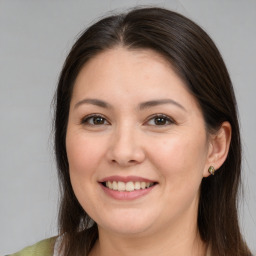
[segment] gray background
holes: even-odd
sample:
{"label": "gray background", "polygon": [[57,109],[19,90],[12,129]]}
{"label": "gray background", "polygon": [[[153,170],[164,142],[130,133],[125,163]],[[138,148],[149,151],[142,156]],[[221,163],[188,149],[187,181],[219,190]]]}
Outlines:
{"label": "gray background", "polygon": [[52,114],[51,103],[60,70],[65,57],[79,32],[85,27],[99,17],[114,9],[120,10],[137,5],[156,4],[182,13],[191,18],[203,27],[211,35],[223,55],[235,87],[240,113],[241,127],[244,152],[243,173],[244,191],[245,196],[241,201],[240,217],[243,233],[251,248],[256,252],[256,170],[256,137],[255,133],[256,121],[256,105],[255,101],[256,91],[255,81],[256,39],[256,0],[216,0],[148,1],[127,1],[115,0],[111,1],[89,0],[79,1],[55,0],[0,0],[0,172],[0,254],[14,252],[41,239],[57,234],[56,224],[58,199],[58,187],[52,147],[51,126]]}

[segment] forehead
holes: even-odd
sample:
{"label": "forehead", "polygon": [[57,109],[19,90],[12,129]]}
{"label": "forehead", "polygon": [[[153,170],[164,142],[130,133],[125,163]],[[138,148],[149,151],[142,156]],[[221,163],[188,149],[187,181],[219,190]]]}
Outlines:
{"label": "forehead", "polygon": [[151,50],[132,50],[120,47],[101,52],[85,64],[79,73],[75,82],[73,93],[71,99],[71,108],[75,107],[79,102],[90,99],[95,99],[108,104],[114,107],[116,111],[135,109],[144,102],[149,102],[170,99],[183,106],[187,111],[188,115],[197,113],[198,116],[202,117],[202,112],[197,100],[188,89],[187,86],[177,74],[170,63],[158,53]]}
{"label": "forehead", "polygon": [[168,72],[173,76],[177,76],[177,78],[181,80],[181,79],[177,74],[171,64],[167,59],[157,52],[150,49],[130,49],[120,46],[118,46],[112,49],[108,49],[104,51],[99,53],[84,64],[79,73],[75,81],[75,85],[83,83],[87,80],[91,80],[95,81],[101,79],[103,76],[111,78],[113,75],[117,80],[121,75],[124,81],[125,78],[127,81],[134,77],[139,78],[141,74],[145,80],[150,78],[163,75],[164,71],[168,70]]}
{"label": "forehead", "polygon": [[78,98],[82,95],[89,94],[94,94],[91,96],[104,97],[107,95],[112,95],[112,100],[115,96],[120,98],[124,93],[126,97],[131,96],[134,98],[146,98],[142,100],[147,100],[150,98],[159,96],[164,98],[168,93],[170,97],[173,94],[181,100],[194,101],[194,97],[189,91],[186,85],[183,81],[177,74],[170,63],[162,56],[158,53],[152,50],[144,50],[139,49],[133,50],[121,47],[115,47],[117,48],[107,50],[100,53],[88,61],[81,69],[76,79],[72,97]]}
{"label": "forehead", "polygon": [[158,52],[151,49],[143,48],[128,48],[124,46],[116,46],[116,47],[109,49],[107,49],[99,53],[93,57],[84,65],[82,69],[86,68],[92,62],[97,62],[104,61],[107,65],[107,63],[111,64],[112,60],[117,56],[121,63],[125,58],[129,61],[131,61],[135,64],[139,64],[142,62],[146,62],[150,61],[152,65],[153,62],[158,63],[168,68],[173,69],[174,69],[168,59]]}

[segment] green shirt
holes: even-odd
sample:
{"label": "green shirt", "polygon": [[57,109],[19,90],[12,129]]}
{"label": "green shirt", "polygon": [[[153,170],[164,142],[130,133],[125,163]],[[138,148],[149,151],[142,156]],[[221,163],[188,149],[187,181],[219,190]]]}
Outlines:
{"label": "green shirt", "polygon": [[54,247],[56,239],[56,237],[53,237],[39,242],[31,246],[27,247],[20,251],[16,253],[9,255],[10,256],[53,256],[54,251]]}

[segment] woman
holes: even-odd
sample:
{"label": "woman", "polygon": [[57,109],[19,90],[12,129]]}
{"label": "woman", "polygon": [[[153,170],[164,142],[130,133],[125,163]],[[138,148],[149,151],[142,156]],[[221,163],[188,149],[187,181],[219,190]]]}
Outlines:
{"label": "woman", "polygon": [[33,253],[40,255],[149,255],[208,255],[247,256],[251,255],[240,233],[237,214],[237,193],[240,182],[241,160],[241,147],[234,92],[226,67],[215,45],[206,33],[192,21],[174,12],[158,8],[144,8],[130,11],[129,13],[105,18],[93,25],[83,33],[72,48],[61,73],[56,95],[55,138],[55,149],[62,195],[59,219],[60,237],[44,241],[23,251],[20,255],[29,255]]}

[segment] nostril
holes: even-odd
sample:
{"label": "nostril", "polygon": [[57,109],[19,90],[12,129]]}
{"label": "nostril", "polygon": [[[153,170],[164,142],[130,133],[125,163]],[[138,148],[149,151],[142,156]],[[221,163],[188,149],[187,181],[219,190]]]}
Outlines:
{"label": "nostril", "polygon": [[128,166],[133,165],[137,163],[139,162],[135,160],[129,160],[127,161],[123,159],[118,160],[114,159],[113,159],[110,161],[114,164],[117,164],[121,166]]}
{"label": "nostril", "polygon": [[145,153],[143,149],[137,140],[131,139],[128,140],[125,136],[120,137],[122,138],[116,138],[112,146],[111,144],[108,150],[107,155],[108,161],[112,163],[113,164],[115,163],[121,166],[127,166],[132,165],[143,162],[145,158]]}

